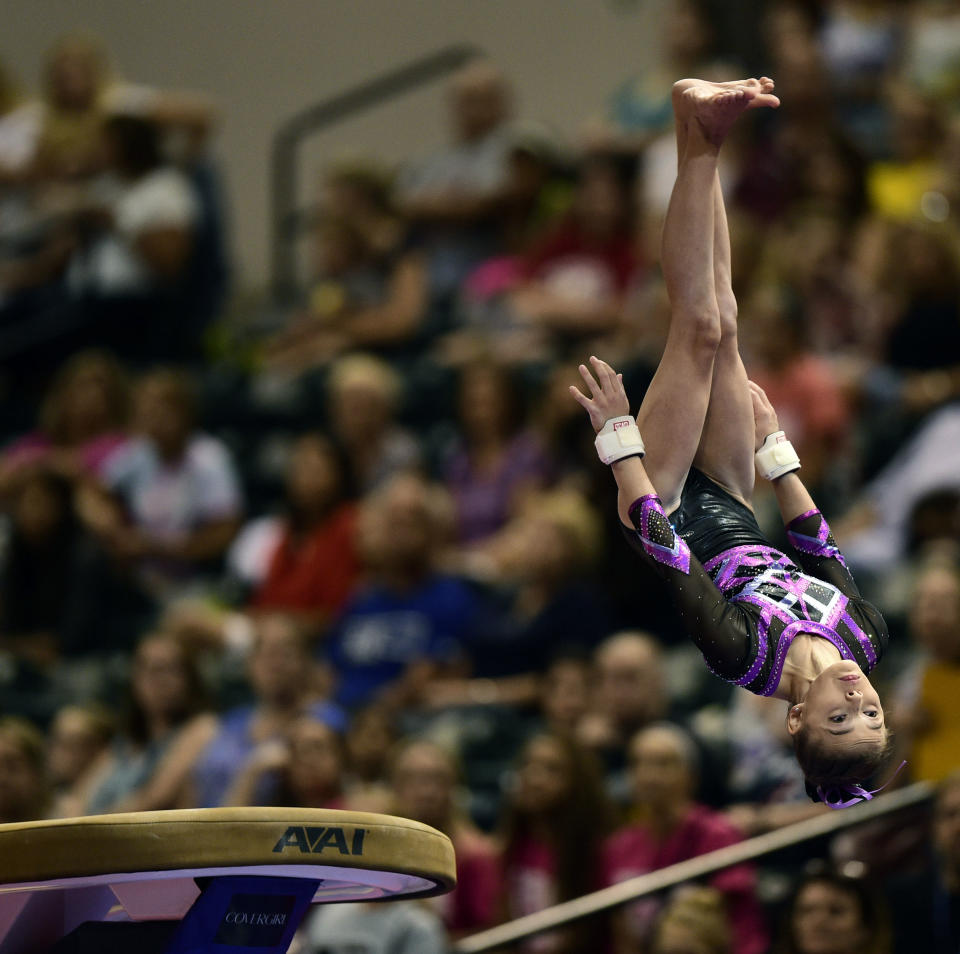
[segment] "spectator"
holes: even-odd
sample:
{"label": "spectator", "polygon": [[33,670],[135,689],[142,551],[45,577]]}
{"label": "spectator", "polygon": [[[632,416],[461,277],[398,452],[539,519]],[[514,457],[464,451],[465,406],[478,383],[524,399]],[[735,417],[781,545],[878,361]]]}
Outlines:
{"label": "spectator", "polygon": [[399,901],[388,904],[320,904],[311,912],[297,936],[301,943],[299,954],[354,954],[361,951],[365,954],[445,954],[448,948],[442,925],[437,917],[419,902]]}
{"label": "spectator", "polygon": [[955,770],[938,785],[933,813],[932,850],[919,871],[895,875],[887,884],[886,899],[893,922],[894,952],[922,951],[931,954],[951,954],[960,947],[960,770]]}
{"label": "spectator", "polygon": [[389,777],[390,753],[399,740],[398,728],[389,709],[374,705],[357,711],[352,717],[345,739],[352,808],[362,811],[388,812],[392,799]]}
{"label": "spectator", "polygon": [[[842,519],[835,524],[836,537],[844,541],[844,552],[851,565],[883,577],[899,568],[911,545],[911,521],[913,513],[926,497],[960,490],[958,474],[960,422],[960,406],[953,402],[930,415],[908,441],[901,446],[880,472],[861,488],[857,499]],[[949,538],[955,535],[955,527],[951,519],[941,519],[939,536]]]}
{"label": "spectator", "polygon": [[351,710],[376,702],[400,708],[422,704],[428,685],[441,674],[452,674],[461,665],[481,608],[478,598],[461,580],[439,573],[436,569],[446,518],[443,492],[413,474],[396,476],[368,500],[361,518],[361,549],[369,575],[368,582],[355,593],[328,636],[324,652],[338,674],[337,701]]}
{"label": "spectator", "polygon": [[110,747],[116,728],[114,719],[109,711],[98,705],[92,704],[83,706],[69,705],[62,708],[56,713],[48,734],[47,757],[47,771],[54,795],[51,817],[70,817],[82,815],[89,796],[90,783],[102,774],[104,762],[111,757]]}
{"label": "spectator", "polygon": [[48,51],[43,80],[43,122],[38,145],[37,163],[45,176],[60,179],[87,179],[102,167],[102,144],[99,131],[104,118],[103,99],[110,84],[110,71],[105,50],[98,39],[88,34],[77,33],[62,38]]}
{"label": "spectator", "polygon": [[733,954],[731,933],[722,895],[712,889],[700,887],[689,889],[673,898],[662,914],[656,929],[651,954]]}
{"label": "spectator", "polygon": [[293,449],[286,474],[286,500],[284,516],[258,518],[240,531],[227,560],[240,582],[253,589],[243,612],[228,614],[203,602],[187,601],[171,608],[167,623],[181,636],[203,646],[221,648],[252,630],[254,617],[262,613],[283,612],[317,635],[323,632],[345,603],[358,579],[360,567],[356,547],[356,507],[345,499],[345,479],[341,459],[328,439],[318,432],[301,435]]}
{"label": "spectator", "polygon": [[832,84],[848,104],[864,99],[870,100],[889,74],[899,47],[902,26],[897,15],[896,4],[890,0],[870,4],[857,0],[833,0],[827,4],[820,28],[820,40],[825,64],[831,75]]}
{"label": "spectator", "polygon": [[[803,162],[798,171],[798,192],[788,220],[802,220],[809,215],[819,213],[831,216],[845,230],[856,225],[867,209],[867,201],[865,180],[866,162],[858,148],[848,140],[842,132],[828,127],[819,136],[817,142],[808,144],[809,153],[803,156]],[[793,251],[803,254],[806,250],[794,246]]]}
{"label": "spectator", "polygon": [[952,1],[922,0],[908,8],[908,27],[900,77],[920,93],[952,108],[960,88],[960,12]]}
{"label": "spectator", "polygon": [[523,259],[569,208],[572,190],[571,171],[553,134],[539,124],[516,124],[511,132],[505,200],[499,216],[500,243],[503,253],[485,260],[472,271],[461,287],[457,310],[457,327],[438,341],[437,359],[455,366],[480,354],[489,354],[505,364],[525,363],[535,360],[545,346],[539,329],[518,321],[509,303],[508,292],[520,280]]}
{"label": "spectator", "polygon": [[813,156],[838,137],[831,121],[833,114],[831,92],[816,39],[816,13],[803,3],[788,1],[766,5],[762,19],[764,36],[763,58],[770,64],[767,68],[775,78],[782,105],[775,118],[760,127],[758,141],[744,158],[736,177],[736,204],[764,222],[774,222],[790,212],[804,181],[811,182],[803,170],[807,162],[816,162]]}
{"label": "spectator", "polygon": [[[22,330],[31,354],[38,349],[37,331],[44,331],[52,348],[59,340],[92,342],[94,322],[100,341],[109,341],[139,360],[176,359],[196,356],[199,333],[221,305],[227,272],[216,171],[202,155],[215,116],[212,104],[202,95],[180,91],[167,91],[121,82],[110,67],[104,45],[94,36],[77,32],[58,41],[49,54],[45,71],[42,127],[34,169],[56,185],[45,202],[58,217],[80,215],[84,233],[104,217],[102,212],[90,216],[91,209],[107,209],[117,228],[74,263],[71,276],[74,288],[93,294],[95,300],[80,307],[50,309],[36,328]],[[189,182],[168,166],[140,176],[151,138],[165,156],[182,164]],[[135,308],[139,321],[132,323],[151,334],[138,337],[122,319]],[[120,148],[119,157],[104,138],[104,129]],[[95,175],[110,169],[120,179]],[[63,190],[61,182],[74,182],[78,188]],[[46,257],[55,258],[55,242]]]}
{"label": "spectator", "polygon": [[[466,327],[446,341],[446,358],[457,361],[469,354],[469,347],[495,355],[503,363],[513,365],[550,361],[555,353],[585,346],[583,341],[622,330],[621,316],[628,288],[640,270],[633,224],[633,162],[606,155],[591,155],[582,160],[575,174],[576,182],[562,192],[555,181],[551,182],[546,160],[526,160],[530,149],[518,135],[519,146],[511,152],[511,168],[518,167],[516,190],[522,192],[536,186],[547,196],[556,195],[554,215],[545,216],[543,227],[509,258],[495,257],[474,270],[464,288],[464,315]],[[534,171],[523,173],[523,162],[530,163]],[[528,204],[540,193],[528,194]]]}
{"label": "spectator", "polygon": [[344,797],[344,753],[343,740],[339,732],[327,722],[309,715],[303,715],[291,724],[283,740],[259,745],[232,784],[224,799],[224,804],[240,806],[260,804],[312,808],[341,809],[349,806]]}
{"label": "spectator", "polygon": [[891,954],[889,920],[881,898],[864,879],[828,870],[803,876],[794,893],[781,922],[781,935],[775,954],[847,954],[852,950],[869,950],[873,954]]}
{"label": "spectator", "polygon": [[389,259],[403,250],[408,237],[408,226],[396,207],[393,194],[393,175],[387,167],[369,158],[352,158],[336,163],[329,168],[322,180],[319,207],[321,213],[335,218],[348,220],[358,227],[373,250],[383,259]]}
{"label": "spectator", "polygon": [[646,69],[622,83],[609,98],[607,123],[587,129],[588,142],[639,152],[650,146],[661,134],[672,133],[673,114],[669,92],[674,81],[679,77],[696,76],[711,79],[718,76],[722,67],[715,61],[717,46],[715,23],[706,3],[701,0],[683,0],[670,5],[659,42],[663,59],[654,69]]}
{"label": "spectator", "polygon": [[[4,331],[0,344],[6,356],[36,329],[37,312],[50,307],[63,307],[66,301],[59,283],[75,244],[69,221],[60,215],[47,195],[43,184],[32,180],[38,140],[43,119],[42,109],[38,103],[26,101],[9,71],[0,62],[0,310]],[[34,328],[30,330],[25,323],[32,316]]]}
{"label": "spectator", "polygon": [[960,257],[955,234],[921,225],[903,225],[889,229],[882,275],[877,275],[876,280],[886,283],[890,312],[884,338],[883,362],[888,366],[904,375],[902,399],[913,415],[923,414],[960,391],[960,386],[953,386],[949,376],[940,394],[929,387],[943,376],[934,377],[929,372],[951,371],[960,365],[960,314],[956,301],[960,288]]}
{"label": "spectator", "polygon": [[936,194],[932,198],[940,205],[939,215],[942,216],[946,212],[945,220],[950,222],[952,226],[956,228],[960,211],[960,186],[957,181],[958,177],[957,173],[960,166],[960,123],[954,115],[949,118],[945,139],[940,149],[942,176],[937,185],[937,190],[946,202],[946,207]]}
{"label": "spectator", "polygon": [[0,188],[10,183],[17,183],[28,173],[30,163],[34,157],[42,119],[38,104],[26,101],[13,76],[4,64],[0,64]]}
{"label": "spectator", "polygon": [[570,180],[570,157],[552,129],[540,123],[514,123],[509,135],[510,143],[507,178],[507,198],[500,216],[502,232],[502,245],[507,254],[523,256],[555,221],[569,208],[572,190]]}
{"label": "spectator", "polygon": [[45,767],[45,742],[42,733],[29,721],[13,716],[2,716],[0,720],[0,823],[11,823],[42,819],[47,817],[50,806],[51,793]]}
{"label": "spectator", "polygon": [[314,433],[302,436],[295,446],[287,477],[287,516],[264,579],[253,595],[251,604],[254,609],[298,613],[305,624],[316,630],[322,629],[342,607],[355,586],[359,571],[355,537],[356,511],[353,505],[345,501],[344,477],[339,459],[333,447],[323,435]]}
{"label": "spectator", "polygon": [[[231,785],[248,763],[261,763],[269,760],[294,724],[306,714],[340,732],[346,728],[346,718],[342,710],[325,699],[319,670],[313,663],[305,636],[293,621],[279,615],[261,617],[257,622],[255,639],[247,664],[247,672],[254,699],[253,703],[231,709],[220,717],[214,736],[197,758],[191,770],[191,801],[201,807],[212,807],[223,804]],[[255,786],[250,801],[263,805],[270,797],[270,780],[264,776],[261,784]]]}
{"label": "spectator", "polygon": [[891,0],[868,2],[861,0],[834,0],[824,6],[819,32],[819,40],[825,68],[829,75],[837,112],[843,125],[856,139],[867,147],[884,140],[889,124],[884,93],[897,65],[902,49],[905,23],[903,5]]}
{"label": "spectator", "polygon": [[652,636],[641,632],[625,631],[611,635],[594,652],[594,683],[590,707],[577,729],[578,738],[600,754],[608,772],[615,775],[625,768],[628,743],[639,730],[665,717],[668,705],[666,674],[661,650]]}
{"label": "spectator", "polygon": [[[693,801],[700,757],[692,740],[683,730],[664,722],[639,731],[630,743],[631,777],[634,789],[630,815],[634,821],[611,836],[603,847],[603,882],[609,885],[695,857],[740,841],[742,836],[718,813]],[[743,954],[761,954],[766,951],[769,939],[756,896],[753,868],[745,864],[715,872],[709,882],[725,899],[737,951]],[[655,920],[663,904],[658,898],[647,896],[625,908],[614,921],[617,954],[639,951],[650,941]]]}
{"label": "spectator", "polygon": [[910,634],[920,656],[901,678],[898,686],[897,725],[903,732],[902,744],[907,755],[912,777],[918,780],[939,781],[950,775],[960,764],[960,726],[953,713],[953,702],[960,690],[960,569],[956,560],[943,556],[932,555],[918,567],[908,619]]}
{"label": "spectator", "polygon": [[135,116],[120,115],[109,118],[103,128],[109,178],[103,189],[104,202],[91,213],[105,224],[75,256],[67,279],[74,294],[85,300],[91,324],[83,333],[129,358],[143,362],[182,357],[172,346],[171,326],[177,316],[175,292],[187,274],[200,214],[198,199],[187,176],[163,162],[159,128],[153,121]]}
{"label": "spectator", "polygon": [[[786,283],[792,298],[787,301],[801,317],[804,342],[821,358],[831,361],[838,384],[854,392],[877,359],[881,342],[880,322],[881,303],[863,275],[854,266],[855,243],[850,240],[850,229],[855,227],[861,211],[856,183],[862,180],[839,149],[827,147],[803,164],[809,180],[815,176],[819,189],[803,199],[802,211],[773,226],[773,231],[764,233],[765,248],[758,266],[758,280],[751,284],[745,303],[757,296],[762,304],[766,285],[773,282]],[[748,325],[743,330],[748,340],[752,331]],[[749,305],[743,315],[750,315]]]}
{"label": "spectator", "polygon": [[373,220],[373,213],[357,221],[346,211],[338,215],[327,213],[322,217],[315,230],[314,270],[307,306],[295,315],[266,345],[266,357],[270,368],[296,373],[323,365],[343,352],[358,349],[374,350],[394,359],[409,355],[419,339],[427,307],[427,275],[422,257],[413,247],[384,249],[387,224]]}
{"label": "spectator", "polygon": [[75,328],[82,318],[69,296],[64,283],[65,274],[76,247],[75,233],[70,219],[44,210],[38,189],[25,187],[4,188],[0,177],[0,316],[3,322],[3,334],[0,340],[0,354],[7,361],[13,358],[32,359],[28,372],[21,365],[16,368],[25,386],[35,386],[40,375],[46,375],[49,363],[62,357],[63,346],[59,338],[65,330]]}
{"label": "spectator", "polygon": [[427,902],[439,916],[452,936],[456,938],[492,926],[496,919],[501,888],[499,864],[494,846],[476,827],[459,804],[457,787],[461,782],[459,769],[453,756],[441,747],[429,741],[415,739],[402,743],[393,756],[391,778],[393,789],[392,812],[427,824],[446,834],[451,840],[455,848],[457,885],[453,891]]}
{"label": "spectator", "polygon": [[139,436],[111,457],[85,519],[114,555],[136,567],[141,586],[156,599],[169,600],[187,585],[201,583],[203,571],[221,558],[237,530],[242,506],[237,476],[226,447],[217,439],[196,430],[194,398],[191,382],[177,370],[157,370],[141,378],[135,395],[135,421]]}
{"label": "spectator", "polygon": [[559,653],[546,667],[541,684],[540,709],[547,729],[557,734],[567,734],[573,736],[588,710],[590,679],[589,658],[570,650]]}
{"label": "spectator", "polygon": [[75,517],[73,487],[65,478],[45,470],[31,468],[31,475],[22,480],[14,501],[6,543],[0,564],[0,646],[34,667],[47,670],[64,657],[72,657],[101,648],[94,633],[97,608],[91,603],[90,590],[95,570],[91,544]]}
{"label": "spectator", "polygon": [[331,366],[327,384],[331,435],[347,460],[350,488],[358,495],[364,495],[379,487],[397,473],[418,469],[421,462],[420,451],[416,437],[395,423],[398,407],[402,399],[402,382],[397,373],[382,360],[368,354],[353,354],[341,358]]}
{"label": "spectator", "polygon": [[101,126],[107,115],[118,111],[142,115],[171,129],[185,132],[194,145],[201,142],[209,130],[212,120],[212,108],[202,97],[190,94],[164,92],[118,81],[109,65],[107,52],[101,41],[91,34],[78,32],[62,37],[48,52],[44,73],[43,102],[43,122],[37,149],[37,163],[42,175],[56,179],[85,179],[100,170],[104,162]]}
{"label": "spectator", "polygon": [[418,227],[429,263],[430,285],[434,295],[441,299],[450,296],[472,268],[496,250],[495,216],[502,203],[505,189],[509,141],[506,124],[510,111],[510,89],[501,72],[490,62],[476,61],[464,67],[454,78],[450,87],[450,104],[454,143],[417,163],[411,163],[401,174],[398,184],[401,211]]}
{"label": "spectator", "polygon": [[[599,769],[592,755],[568,737],[540,733],[527,743],[519,761],[515,787],[509,799],[502,828],[505,913],[511,920],[577,897],[599,887],[601,842],[609,829],[610,807],[604,797]],[[566,928],[533,937],[519,946],[524,951],[572,953],[596,946],[596,923],[579,921]]]}
{"label": "spectator", "polygon": [[502,529],[511,515],[517,511],[524,495],[543,486],[549,478],[549,463],[536,435],[525,427],[526,416],[519,388],[504,367],[482,361],[467,367],[461,372],[458,395],[458,416],[462,435],[459,444],[450,454],[444,470],[444,480],[453,495],[456,509],[456,530],[459,543],[463,546],[475,545]]}
{"label": "spectator", "polygon": [[640,267],[634,224],[633,165],[609,156],[589,156],[581,163],[569,213],[526,258],[523,267],[523,281],[512,294],[512,305],[520,320],[530,323],[547,335],[554,348],[584,347],[584,340],[615,332],[621,320],[626,294]]}
{"label": "spectator", "polygon": [[112,811],[143,811],[174,808],[181,804],[182,790],[192,763],[212,738],[216,728],[216,720],[207,707],[207,694],[196,663],[173,637],[159,633],[144,637],[133,657],[125,724],[114,741],[111,753],[90,793],[84,813],[97,814]]}
{"label": "spectator", "polygon": [[938,148],[944,137],[943,117],[935,104],[926,100],[915,91],[901,87],[893,90],[889,103],[892,113],[892,156],[872,163],[867,172],[867,190],[872,210],[882,218],[894,221],[906,222],[923,218],[924,196],[936,188],[940,175]]}
{"label": "spectator", "polygon": [[6,448],[0,458],[0,495],[7,498],[35,466],[55,470],[64,477],[76,481],[83,477],[99,477],[112,454],[125,442],[128,394],[122,369],[113,357],[104,352],[85,350],[74,355],[60,368],[43,403],[37,429],[19,438]]}
{"label": "spectator", "polygon": [[[473,673],[481,678],[524,677],[527,684],[547,667],[560,645],[589,652],[612,630],[610,610],[592,582],[602,538],[599,518],[584,497],[570,489],[530,493],[514,518],[493,541],[470,555],[468,565],[482,570],[481,555],[488,557],[496,571],[492,581],[506,590],[502,605],[505,615],[498,625],[492,622],[484,627],[479,641],[472,649]],[[532,696],[517,695],[512,702],[531,703],[540,686],[531,685]]]}

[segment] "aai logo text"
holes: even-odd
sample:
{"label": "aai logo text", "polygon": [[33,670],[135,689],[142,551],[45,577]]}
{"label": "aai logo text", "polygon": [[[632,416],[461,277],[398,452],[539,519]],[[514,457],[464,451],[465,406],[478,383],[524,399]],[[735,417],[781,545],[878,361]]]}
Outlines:
{"label": "aai logo text", "polygon": [[342,827],[333,827],[289,826],[273,848],[273,853],[282,853],[288,848],[297,850],[303,854],[321,854],[326,850],[336,850],[339,854],[359,856],[363,854],[363,846],[366,830],[362,828],[354,829],[348,845],[347,835]]}

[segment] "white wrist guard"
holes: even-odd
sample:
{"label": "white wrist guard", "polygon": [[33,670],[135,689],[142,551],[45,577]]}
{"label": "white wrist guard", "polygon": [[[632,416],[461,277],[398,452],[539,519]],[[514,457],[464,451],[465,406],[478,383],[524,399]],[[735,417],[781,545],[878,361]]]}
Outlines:
{"label": "white wrist guard", "polygon": [[600,460],[608,465],[631,456],[643,457],[645,452],[640,432],[633,417],[628,415],[608,419],[595,438],[595,445]]}
{"label": "white wrist guard", "polygon": [[792,444],[786,437],[784,431],[780,430],[769,435],[765,438],[764,442],[755,454],[756,467],[761,476],[768,480],[773,480],[786,474],[800,469],[800,462],[797,454]]}

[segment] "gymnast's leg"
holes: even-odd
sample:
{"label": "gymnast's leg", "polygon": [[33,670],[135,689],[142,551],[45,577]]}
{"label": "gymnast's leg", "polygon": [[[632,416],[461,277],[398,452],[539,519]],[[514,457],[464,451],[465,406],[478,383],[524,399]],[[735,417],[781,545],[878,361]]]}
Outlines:
{"label": "gymnast's leg", "polygon": [[[647,449],[646,470],[668,511],[677,504],[687,474],[701,444],[711,396],[715,365],[724,335],[718,299],[714,248],[718,229],[716,191],[718,151],[734,120],[757,99],[759,105],[775,105],[775,98],[764,92],[757,81],[731,84],[714,84],[685,79],[674,86],[674,103],[680,152],[677,178],[665,222],[662,243],[662,266],[671,306],[671,324],[663,356],[637,418]],[[745,391],[748,409],[752,415],[749,394]],[[726,237],[725,219],[721,227]]]}
{"label": "gymnast's leg", "polygon": [[[755,476],[754,455],[755,443],[753,406],[746,372],[738,349],[737,326],[737,305],[732,288],[730,239],[721,189],[718,176],[713,188],[715,229],[713,251],[713,265],[716,296],[720,321],[721,337],[715,360],[708,408],[694,465],[750,507]],[[764,78],[759,81],[751,80],[750,84],[759,84],[760,95],[769,96],[774,88],[771,80]]]}

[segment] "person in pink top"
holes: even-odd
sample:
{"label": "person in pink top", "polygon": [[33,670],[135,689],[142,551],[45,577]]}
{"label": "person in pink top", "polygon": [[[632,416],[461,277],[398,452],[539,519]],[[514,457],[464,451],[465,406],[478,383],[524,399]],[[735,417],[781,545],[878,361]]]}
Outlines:
{"label": "person in pink top", "polygon": [[432,899],[427,903],[443,921],[452,938],[457,938],[492,926],[496,920],[501,889],[500,867],[493,844],[457,806],[457,789],[460,773],[455,759],[447,750],[428,740],[414,739],[401,745],[394,753],[390,774],[393,794],[392,812],[430,825],[448,835],[455,847],[457,884],[452,892]]}
{"label": "person in pink top", "polygon": [[[516,781],[501,830],[504,886],[504,916],[513,920],[585,894],[599,887],[601,843],[609,830],[610,806],[603,790],[599,766],[592,754],[567,736],[542,732],[531,738],[522,751],[516,775]],[[598,943],[598,925],[592,920],[580,920],[562,929],[541,933],[526,940],[516,949],[523,954],[577,954],[582,951],[603,951],[602,941]]]}
{"label": "person in pink top", "polygon": [[[603,885],[611,885],[742,841],[742,835],[725,820],[724,815],[694,801],[698,758],[695,744],[681,728],[668,723],[659,723],[639,731],[628,746],[634,800],[630,810],[631,823],[615,832],[603,845],[601,863]],[[744,864],[720,870],[710,880],[710,885],[724,896],[738,954],[764,954],[770,941],[756,894],[753,868]],[[660,895],[644,897],[617,912],[613,918],[614,954],[640,954],[650,942],[658,918],[667,899]]]}
{"label": "person in pink top", "polygon": [[0,498],[9,499],[38,468],[53,470],[71,480],[84,476],[99,476],[107,460],[126,439],[126,420],[128,409],[128,393],[122,370],[108,353],[90,350],[76,354],[60,369],[42,406],[38,427],[6,447],[0,455]]}

